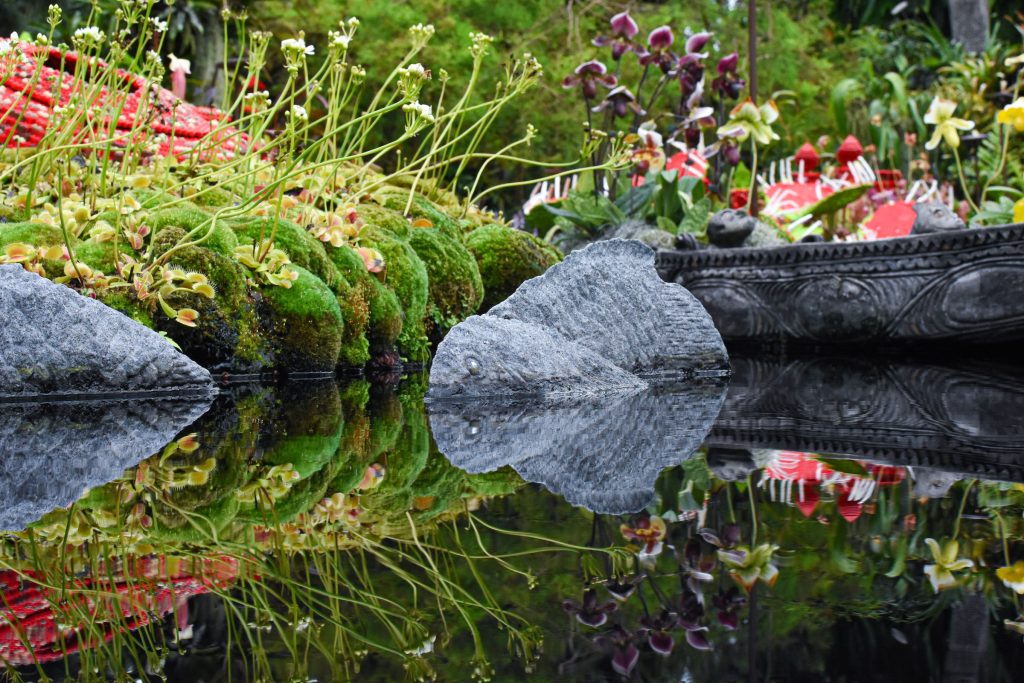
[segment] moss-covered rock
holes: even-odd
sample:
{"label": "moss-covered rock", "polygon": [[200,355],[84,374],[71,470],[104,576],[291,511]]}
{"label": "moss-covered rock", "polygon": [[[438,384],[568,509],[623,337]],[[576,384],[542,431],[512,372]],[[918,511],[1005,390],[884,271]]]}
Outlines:
{"label": "moss-covered rock", "polygon": [[[256,369],[271,364],[266,341],[260,332],[261,325],[247,287],[248,271],[232,258],[202,247],[186,247],[173,252],[168,261],[169,266],[206,275],[215,291],[215,298],[208,299],[197,294],[174,294],[167,301],[175,308],[191,307],[200,314],[195,327],[186,327],[158,312],[154,317],[158,329],[165,332],[180,345],[184,353],[206,367],[241,369]],[[166,227],[156,237],[153,247],[156,254],[164,254],[185,236],[183,228]]]}
{"label": "moss-covered rock", "polygon": [[561,254],[552,246],[526,232],[490,223],[475,230],[466,238],[466,245],[477,261],[485,292],[481,310],[486,311],[512,294],[522,282],[542,274],[550,267],[561,260]]}
{"label": "moss-covered rock", "polygon": [[[115,252],[113,240],[100,241],[90,238],[79,243],[75,248],[75,257],[93,269],[109,275],[113,273],[115,269],[114,256]],[[121,248],[128,248],[123,244]]]}
{"label": "moss-covered rock", "polygon": [[212,216],[193,205],[187,204],[181,206],[156,210],[150,213],[146,221],[155,236],[167,228],[179,228],[188,232],[205,225],[204,229],[190,239],[199,242],[202,247],[225,256],[232,256],[235,248],[238,244],[238,239],[233,230],[223,220],[211,221]]}
{"label": "moss-covered rock", "polygon": [[260,288],[269,310],[270,334],[273,341],[277,366],[293,372],[333,372],[337,364],[342,345],[344,322],[336,296],[324,282],[303,267],[291,266],[299,275],[290,288],[268,285]]}
{"label": "moss-covered rock", "polygon": [[[429,290],[429,282],[426,267],[411,245],[388,231],[379,227],[366,225],[360,239],[366,244],[379,250],[384,257],[384,284],[396,294],[404,316],[402,329],[398,339],[398,346],[403,356],[413,362],[426,362],[429,358],[429,345],[424,326]],[[374,318],[371,304],[371,328]]]}
{"label": "moss-covered rock", "polygon": [[484,288],[475,258],[453,234],[457,234],[455,226],[447,233],[438,228],[414,228],[408,241],[424,263],[428,274],[429,296],[425,324],[428,337],[434,344],[438,343],[449,329],[477,311],[484,298]]}
{"label": "moss-covered rock", "polygon": [[337,294],[344,293],[344,282],[339,281],[338,271],[327,256],[324,244],[302,227],[289,221],[264,217],[256,217],[247,219],[232,221],[232,227],[242,242],[256,244],[261,238],[269,240],[273,233],[274,247],[285,252],[293,264],[301,267],[310,272],[322,281]]}
{"label": "moss-covered rock", "polygon": [[[22,243],[31,245],[35,247],[48,247],[61,246],[65,244],[63,236],[59,227],[27,222],[0,224],[0,252],[5,247],[14,243]],[[47,278],[60,277],[64,275],[65,262],[60,259],[47,259],[42,262]],[[69,234],[70,242],[73,248],[79,243],[73,235]]]}
{"label": "moss-covered rock", "polygon": [[357,206],[357,214],[366,226],[378,227],[390,232],[397,237],[405,239],[409,236],[410,226],[408,221],[399,210],[372,203],[365,203]]}
{"label": "moss-covered rock", "polygon": [[386,287],[375,278],[371,278],[363,283],[368,301],[369,311],[369,321],[367,333],[371,355],[378,356],[390,352],[395,349],[403,329],[405,315],[396,293]]}

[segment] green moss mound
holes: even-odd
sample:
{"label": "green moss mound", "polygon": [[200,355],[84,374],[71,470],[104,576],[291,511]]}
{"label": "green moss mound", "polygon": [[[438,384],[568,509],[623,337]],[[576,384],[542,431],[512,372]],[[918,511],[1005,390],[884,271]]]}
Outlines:
{"label": "green moss mound", "polygon": [[268,285],[261,288],[264,299],[270,310],[272,327],[270,331],[273,341],[277,365],[295,372],[332,372],[335,368],[341,351],[344,322],[336,296],[324,282],[304,268],[292,266],[299,276],[290,288]]}
{"label": "green moss mound", "polygon": [[466,245],[477,261],[485,292],[481,310],[487,310],[512,294],[522,282],[542,274],[550,267],[562,259],[557,249],[528,233],[496,224],[489,224],[476,229],[466,238]]}
{"label": "green moss mound", "polygon": [[202,247],[225,256],[232,256],[235,248],[238,244],[238,238],[228,225],[222,219],[211,223],[211,215],[192,205],[187,204],[183,206],[157,210],[150,213],[146,221],[155,235],[168,227],[177,228],[189,232],[205,224],[205,228],[191,238],[194,241],[199,241]]}
{"label": "green moss mound", "polygon": [[[409,361],[424,362],[429,359],[429,345],[424,326],[429,290],[429,283],[426,267],[411,245],[388,231],[375,226],[365,226],[361,238],[364,243],[377,249],[383,254],[385,263],[384,284],[394,292],[404,312],[403,326],[397,340],[400,351]],[[375,317],[371,309],[371,327]]]}
{"label": "green moss mound", "polygon": [[484,287],[475,258],[460,241],[451,235],[457,230],[453,226],[451,234],[438,228],[419,228],[413,229],[409,242],[424,263],[428,275],[429,295],[425,326],[428,336],[433,343],[437,343],[455,325],[476,312],[484,298]]}
{"label": "green moss mound", "polygon": [[100,242],[92,239],[88,239],[79,243],[75,248],[75,254],[76,258],[90,267],[106,274],[111,274],[115,271],[114,254],[114,243],[110,240]]}
{"label": "green moss mound", "polygon": [[338,295],[344,292],[344,284],[340,281],[337,269],[328,257],[323,243],[299,225],[285,220],[262,217],[234,220],[232,226],[242,242],[256,244],[260,239],[262,234],[263,239],[270,239],[272,232],[274,237],[274,247],[285,252],[293,263],[307,270],[321,280]]}
{"label": "green moss mound", "polygon": [[[206,276],[215,290],[215,298],[208,299],[197,294],[174,294],[167,301],[177,309],[188,307],[195,309],[200,315],[195,327],[184,326],[158,312],[153,316],[158,329],[165,332],[180,345],[184,353],[206,367],[255,368],[269,364],[268,344],[260,332],[261,326],[247,287],[248,271],[232,258],[202,247],[187,247],[172,253],[167,265],[187,271],[199,272]],[[154,253],[164,254],[185,236],[184,228],[168,227],[160,231],[154,241]]]}
{"label": "green moss mound", "polygon": [[399,211],[376,204],[367,203],[357,206],[357,214],[366,226],[372,226],[384,229],[403,239],[408,237],[410,229],[409,221]]}

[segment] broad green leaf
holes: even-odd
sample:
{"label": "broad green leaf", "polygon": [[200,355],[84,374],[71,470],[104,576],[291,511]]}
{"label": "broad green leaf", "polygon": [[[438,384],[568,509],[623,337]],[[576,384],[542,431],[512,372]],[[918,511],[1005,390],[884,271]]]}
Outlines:
{"label": "broad green leaf", "polygon": [[872,185],[866,184],[844,189],[829,195],[815,203],[797,211],[792,216],[793,220],[809,214],[816,218],[833,215],[863,196],[871,189]]}
{"label": "broad green leaf", "polygon": [[868,471],[856,461],[843,459],[818,456],[814,456],[814,460],[820,462],[836,472],[863,477],[868,476]]}
{"label": "broad green leaf", "polygon": [[693,205],[693,206],[685,215],[679,225],[677,233],[683,232],[697,235],[702,234],[706,231],[707,223],[711,213],[712,204],[710,198],[703,197]]}

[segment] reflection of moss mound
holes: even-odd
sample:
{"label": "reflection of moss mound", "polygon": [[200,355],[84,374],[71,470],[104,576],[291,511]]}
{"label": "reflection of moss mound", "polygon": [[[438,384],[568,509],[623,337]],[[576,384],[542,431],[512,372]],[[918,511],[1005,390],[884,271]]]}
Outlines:
{"label": "reflection of moss mound", "polygon": [[278,364],[296,372],[330,372],[334,370],[341,351],[344,322],[337,298],[322,280],[303,268],[292,266],[299,275],[290,288],[267,286],[262,288],[264,299],[272,313],[272,335]]}
{"label": "reflection of moss mound", "polygon": [[429,280],[429,300],[426,323],[428,333],[432,341],[438,342],[450,328],[476,312],[485,295],[478,266],[473,256],[459,240],[438,228],[419,228],[412,231],[409,242],[426,266]]}
{"label": "reflection of moss mound", "polygon": [[482,310],[486,310],[510,296],[522,282],[539,275],[562,259],[557,249],[528,233],[492,223],[476,229],[466,238],[466,245],[477,261],[485,292]]}

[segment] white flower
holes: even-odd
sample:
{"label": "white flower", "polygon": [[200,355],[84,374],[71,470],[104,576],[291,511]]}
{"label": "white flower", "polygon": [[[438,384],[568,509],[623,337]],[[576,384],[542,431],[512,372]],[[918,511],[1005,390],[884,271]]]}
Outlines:
{"label": "white flower", "polygon": [[13,48],[12,43],[7,41],[3,41],[5,42],[0,42],[0,57],[4,56],[11,52]]}
{"label": "white flower", "polygon": [[331,31],[329,35],[332,46],[346,51],[349,47],[351,39],[350,36],[337,32]]}
{"label": "white flower", "polygon": [[345,23],[351,29],[357,28],[360,24],[359,18],[354,17],[349,17]]}
{"label": "white flower", "polygon": [[96,26],[88,26],[76,30],[73,37],[79,41],[89,45],[97,45],[103,42],[105,38],[105,34]]}
{"label": "white flower", "polygon": [[191,74],[190,68],[191,68],[190,60],[178,58],[173,54],[169,54],[169,62],[168,67],[171,72],[181,72],[185,74]]}
{"label": "white flower", "polygon": [[417,116],[427,122],[433,123],[435,119],[430,105],[422,104],[418,102],[413,102],[403,106],[403,111]]}
{"label": "white flower", "polygon": [[291,117],[297,120],[302,121],[308,121],[308,115],[307,111],[303,106],[299,105],[293,105],[290,111]]}
{"label": "white flower", "polygon": [[168,22],[165,20],[157,18],[153,18],[152,21],[154,31],[158,33],[162,33],[167,31],[168,27]]}
{"label": "white flower", "polygon": [[960,143],[958,131],[971,131],[975,126],[974,122],[952,116],[958,106],[955,102],[943,99],[936,96],[933,100],[923,119],[926,124],[936,126],[933,134],[925,146],[927,150],[935,149],[942,139],[951,147],[957,148]]}
{"label": "white flower", "polygon": [[314,55],[315,49],[313,45],[306,45],[304,39],[299,38],[297,39],[286,39],[281,41],[281,48],[283,52],[289,53],[300,54],[308,56]]}
{"label": "white flower", "polygon": [[421,78],[426,78],[428,73],[421,63],[415,63],[408,66],[405,70],[408,74],[417,76]]}

